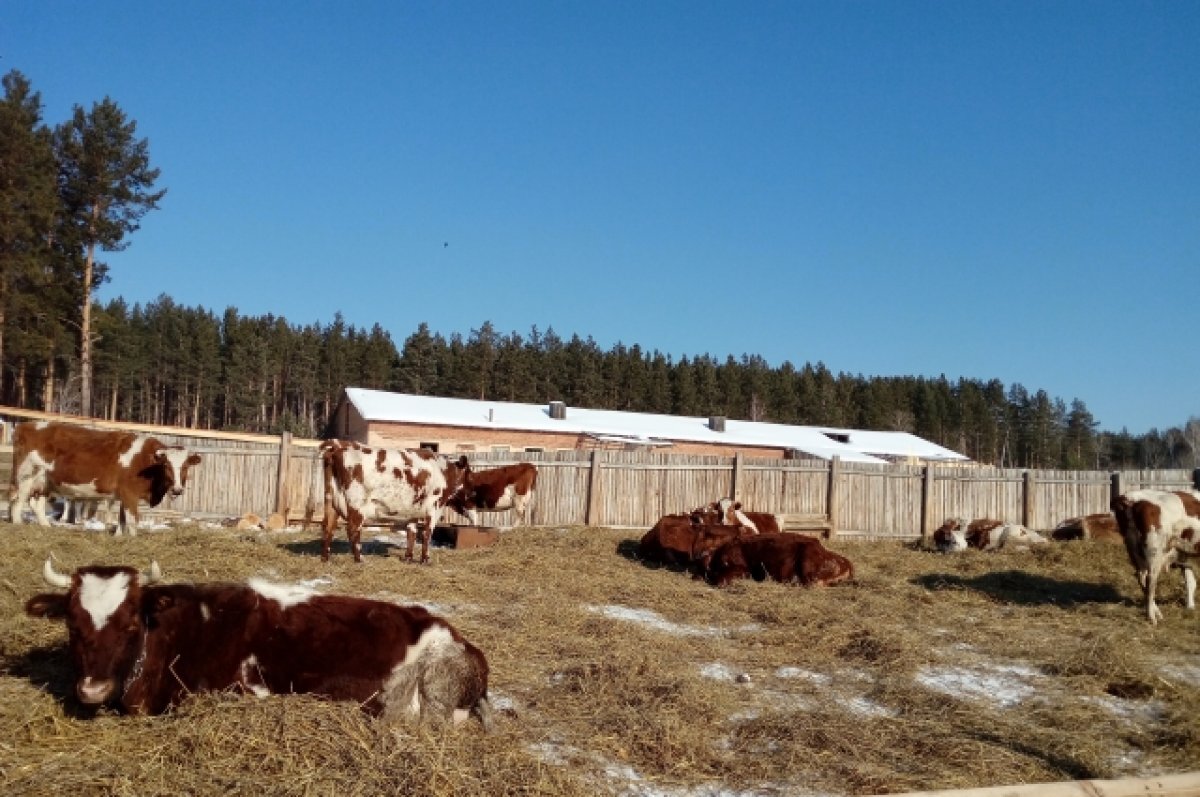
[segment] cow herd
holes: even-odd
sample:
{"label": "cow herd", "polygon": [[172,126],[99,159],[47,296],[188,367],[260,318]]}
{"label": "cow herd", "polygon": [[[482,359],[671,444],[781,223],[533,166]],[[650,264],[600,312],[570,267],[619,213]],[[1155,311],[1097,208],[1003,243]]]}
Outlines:
{"label": "cow herd", "polygon": [[[487,658],[449,623],[421,608],[355,597],[318,594],[302,586],[264,582],[160,585],[161,569],[91,565],[63,575],[47,559],[42,578],[64,592],[36,594],[24,607],[30,616],[65,620],[80,703],[116,706],[129,713],[160,713],[194,691],[235,689],[258,696],[298,691],[357,702],[365,710],[389,720],[404,717],[457,722],[473,717],[488,726]],[[525,525],[537,479],[536,467],[527,463],[473,472],[465,456],[453,461],[428,450],[395,450],[330,439],[320,446],[324,493],[321,556],[327,562],[338,521],[344,521],[353,559],[361,562],[361,528],[367,521],[405,517],[410,560],[420,532],[421,561],[427,561],[430,536],[448,506],[476,523],[479,511],[513,510]],[[10,503],[11,521],[20,523],[27,505],[41,525],[49,525],[46,508],[50,496],[88,502],[112,500],[120,507],[116,531],[136,531],[139,502],[157,506],[164,498],[181,496],[201,456],[142,433],[91,429],[71,424],[35,422],[16,424]],[[783,532],[775,515],[750,511],[726,497],[684,513],[663,516],[637,543],[637,557],[647,563],[682,570],[719,588],[743,578],[817,587],[853,580],[854,565],[813,536]],[[1163,616],[1154,599],[1162,573],[1173,566],[1183,571],[1188,609],[1195,609],[1196,562],[1200,555],[1200,492],[1144,489],[1117,496],[1108,513],[1067,520],[1050,534],[1051,539],[1110,539],[1123,541],[1144,596],[1148,620],[1155,625]],[[944,552],[1028,547],[1048,543],[1047,538],[1020,525],[982,519],[949,518],[933,535],[934,547]]]}
{"label": "cow herd", "polygon": [[639,558],[645,561],[690,571],[694,578],[701,578],[720,588],[739,578],[752,578],[757,581],[769,580],[806,586],[827,586],[853,578],[853,566],[844,556],[829,550],[816,537],[780,531],[778,520],[773,514],[745,511],[740,503],[725,498],[687,513],[663,516],[640,540],[637,550]]}

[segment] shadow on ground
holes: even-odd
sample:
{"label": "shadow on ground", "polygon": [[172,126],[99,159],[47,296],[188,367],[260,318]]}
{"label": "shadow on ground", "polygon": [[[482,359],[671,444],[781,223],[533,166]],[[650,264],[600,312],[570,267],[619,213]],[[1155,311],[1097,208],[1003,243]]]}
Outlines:
{"label": "shadow on ground", "polygon": [[1126,603],[1126,598],[1110,585],[1051,578],[1038,574],[1020,570],[1004,570],[968,577],[946,573],[928,574],[911,579],[913,583],[932,591],[943,590],[971,590],[997,600],[1020,605],[1052,605],[1068,607],[1084,604],[1107,603]]}

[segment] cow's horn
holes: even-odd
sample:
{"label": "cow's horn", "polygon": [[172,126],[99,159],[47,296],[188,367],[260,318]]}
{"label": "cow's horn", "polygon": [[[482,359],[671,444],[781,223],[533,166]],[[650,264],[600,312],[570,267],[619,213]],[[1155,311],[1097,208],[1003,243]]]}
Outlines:
{"label": "cow's horn", "polygon": [[145,571],[140,574],[140,581],[143,586],[152,584],[158,581],[162,578],[162,572],[156,560],[152,560],[150,567]]}
{"label": "cow's horn", "polygon": [[71,577],[58,572],[54,568],[50,558],[46,559],[43,569],[43,577],[46,582],[52,586],[63,588],[69,588],[71,584]]}

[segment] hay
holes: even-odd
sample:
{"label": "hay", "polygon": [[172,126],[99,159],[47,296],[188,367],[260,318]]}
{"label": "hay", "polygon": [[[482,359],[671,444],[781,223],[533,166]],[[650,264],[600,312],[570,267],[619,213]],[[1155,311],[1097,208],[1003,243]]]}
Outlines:
{"label": "hay", "polygon": [[[1170,575],[1159,599],[1167,618],[1155,629],[1145,621],[1136,584],[1120,547],[1076,541],[1025,553],[939,555],[895,543],[834,543],[856,566],[856,581],[822,590],[743,581],[719,591],[670,570],[645,567],[627,554],[640,534],[599,529],[521,529],[505,533],[495,547],[471,550],[434,549],[432,566],[407,565],[385,537],[366,545],[364,565],[353,565],[343,539],[326,566],[313,533],[183,529],[121,539],[83,531],[5,526],[6,555],[0,565],[0,793],[351,795],[497,795],[702,794],[706,788],[757,794],[796,793],[853,794],[1075,779],[1144,776],[1200,769],[1200,618],[1183,611],[1180,578]],[[51,549],[64,569],[88,563],[161,564],[167,580],[312,580],[324,591],[424,603],[449,619],[488,654],[497,730],[385,727],[348,705],[302,696],[256,699],[226,694],[198,695],[165,717],[92,716],[74,702],[63,626],[26,617],[21,605],[43,586],[39,566]]]}

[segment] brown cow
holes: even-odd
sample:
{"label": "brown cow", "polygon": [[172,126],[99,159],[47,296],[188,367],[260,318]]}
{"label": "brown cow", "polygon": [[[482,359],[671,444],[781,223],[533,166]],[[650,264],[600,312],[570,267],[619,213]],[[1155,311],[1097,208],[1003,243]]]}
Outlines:
{"label": "brown cow", "polygon": [[420,607],[346,596],[320,595],[304,587],[252,579],[246,584],[152,585],[162,575],[154,563],[145,575],[130,567],[83,566],[70,576],[56,572],[48,559],[42,571],[47,582],[68,592],[37,594],[26,603],[25,612],[34,617],[65,618],[78,698],[84,705],[113,705],[130,714],[159,714],[194,692],[239,689],[261,698],[271,694],[309,693],[357,703],[363,709],[390,722],[405,717],[460,722],[473,715],[488,727],[490,711],[487,695],[488,666],[484,654],[465,639],[449,623]]}
{"label": "brown cow", "polygon": [[693,510],[693,514],[700,514],[707,523],[742,527],[753,533],[779,533],[781,529],[775,514],[744,510],[742,503],[729,498],[723,498],[717,501]]}
{"label": "brown cow", "polygon": [[530,506],[536,486],[538,472],[536,466],[531,463],[519,463],[480,471],[469,471],[462,491],[454,495],[448,504],[451,508],[467,517],[472,525],[478,525],[478,511],[497,511],[516,510],[517,525],[529,525]]}
{"label": "brown cow", "polygon": [[15,427],[11,487],[10,520],[15,523],[23,523],[23,506],[28,502],[41,526],[49,526],[45,505],[50,495],[91,500],[114,497],[120,504],[116,533],[136,533],[139,500],[157,507],[165,497],[177,498],[184,492],[190,469],[202,460],[198,454],[189,454],[183,447],[165,445],[153,437],[132,432],[95,429],[72,424],[42,421],[17,423]]}
{"label": "brown cow", "polygon": [[1059,541],[1082,540],[1093,540],[1119,544],[1124,541],[1116,518],[1111,511],[1070,518],[1062,521],[1054,528],[1050,535],[1053,540]]}
{"label": "brown cow", "polygon": [[1153,625],[1163,617],[1155,602],[1157,582],[1163,570],[1171,565],[1183,569],[1186,607],[1192,611],[1195,607],[1196,577],[1194,569],[1200,560],[1200,491],[1190,490],[1168,491],[1152,489],[1141,489],[1113,498],[1111,506],[1121,530],[1128,555],[1145,597],[1148,618]]}
{"label": "brown cow", "polygon": [[[465,456],[453,463],[427,449],[401,450],[371,447],[350,441],[326,440],[320,445],[324,474],[324,515],[321,559],[328,562],[333,534],[339,517],[346,520],[347,534],[355,562],[361,562],[360,530],[366,521],[378,517],[415,516],[423,521],[421,563],[427,562],[430,539],[448,501],[462,488],[469,466]],[[415,546],[416,522],[415,518],[406,523],[407,540],[406,559],[412,560]]]}
{"label": "brown cow", "polygon": [[745,535],[720,547],[712,554],[707,571],[708,580],[717,587],[724,587],[736,578],[752,577],[757,581],[769,579],[783,583],[798,583],[804,586],[828,586],[854,577],[853,565],[846,557],[827,549],[817,539],[804,535],[781,533],[771,534]]}
{"label": "brown cow", "polygon": [[640,560],[676,567],[690,568],[693,560],[693,549],[698,537],[707,530],[737,532],[736,528],[706,524],[697,514],[670,514],[662,517],[640,540],[637,551]]}

